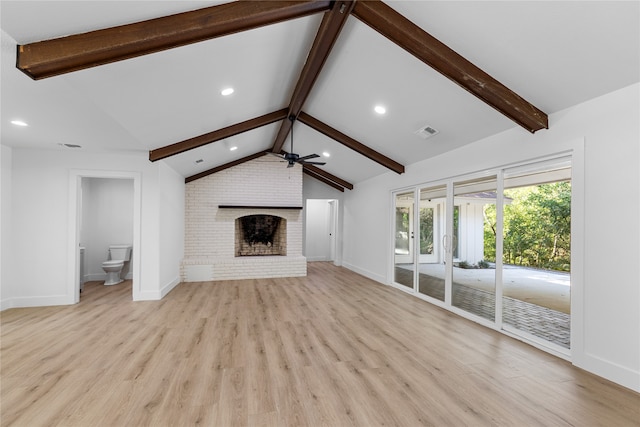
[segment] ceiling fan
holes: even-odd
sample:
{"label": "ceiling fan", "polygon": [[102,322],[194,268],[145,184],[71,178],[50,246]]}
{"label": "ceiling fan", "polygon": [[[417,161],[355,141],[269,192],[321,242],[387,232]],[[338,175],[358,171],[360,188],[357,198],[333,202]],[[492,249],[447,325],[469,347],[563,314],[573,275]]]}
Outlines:
{"label": "ceiling fan", "polygon": [[293,167],[295,163],[304,164],[321,165],[325,165],[325,162],[311,162],[306,160],[321,157],[317,154],[312,154],[301,157],[297,154],[293,152],[293,123],[296,119],[295,115],[290,115],[288,118],[292,123],[290,135],[291,135],[290,152],[285,152],[285,154],[280,154],[271,152],[269,153],[282,159],[288,162],[287,168]]}

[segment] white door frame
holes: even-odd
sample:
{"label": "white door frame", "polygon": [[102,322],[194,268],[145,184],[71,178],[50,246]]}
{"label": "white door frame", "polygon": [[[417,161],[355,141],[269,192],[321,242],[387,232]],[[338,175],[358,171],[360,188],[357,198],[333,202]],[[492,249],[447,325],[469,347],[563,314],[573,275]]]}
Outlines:
{"label": "white door frame", "polygon": [[137,172],[106,171],[94,170],[70,170],[69,181],[68,229],[69,235],[67,253],[68,262],[67,281],[67,293],[66,298],[68,304],[75,304],[79,302],[80,284],[79,270],[80,256],[80,221],[82,214],[82,201],[80,195],[82,178],[99,178],[132,179],[134,187],[133,214],[133,245],[131,266],[132,270],[132,300],[139,299],[140,289],[141,263],[141,173]]}
{"label": "white door frame", "polygon": [[338,226],[337,228],[338,220],[338,205],[339,201],[336,199],[328,199],[330,214],[329,221],[329,234],[330,256],[330,260],[336,265],[341,265],[341,262],[337,258],[337,240]]}

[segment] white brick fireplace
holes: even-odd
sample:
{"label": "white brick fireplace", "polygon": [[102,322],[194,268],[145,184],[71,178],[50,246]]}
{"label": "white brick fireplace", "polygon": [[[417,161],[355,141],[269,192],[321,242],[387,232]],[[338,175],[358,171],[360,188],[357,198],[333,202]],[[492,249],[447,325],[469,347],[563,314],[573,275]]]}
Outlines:
{"label": "white brick fireplace", "polygon": [[[274,157],[264,156],[191,182],[186,184],[185,241],[185,255],[181,270],[182,280],[186,282],[218,280],[306,276],[306,259],[302,254],[303,215],[302,168],[298,165],[290,169]],[[282,241],[277,242],[287,255],[260,255],[238,256],[236,237],[238,219],[250,215],[269,215],[281,218],[278,226]],[[258,246],[266,244],[251,242],[253,252],[242,253],[264,253]]]}

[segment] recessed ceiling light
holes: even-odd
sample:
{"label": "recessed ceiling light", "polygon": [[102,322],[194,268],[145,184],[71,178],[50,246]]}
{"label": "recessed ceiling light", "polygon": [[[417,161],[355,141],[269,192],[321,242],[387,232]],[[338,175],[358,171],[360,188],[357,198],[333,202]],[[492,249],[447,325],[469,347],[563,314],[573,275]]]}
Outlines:
{"label": "recessed ceiling light", "polygon": [[221,93],[224,96],[228,96],[234,93],[234,89],[231,87],[229,87],[222,90]]}
{"label": "recessed ceiling light", "polygon": [[29,125],[25,122],[21,120],[12,120],[11,123],[17,126],[20,126],[25,127]]}
{"label": "recessed ceiling light", "polygon": [[326,151],[321,154],[325,157],[330,157],[330,153]]}
{"label": "recessed ceiling light", "polygon": [[238,147],[237,146],[233,146],[229,148],[231,150],[229,151],[233,151],[237,150]]}
{"label": "recessed ceiling light", "polygon": [[380,105],[376,105],[374,108],[374,111],[379,114],[381,115],[386,113],[386,108],[384,106]]}

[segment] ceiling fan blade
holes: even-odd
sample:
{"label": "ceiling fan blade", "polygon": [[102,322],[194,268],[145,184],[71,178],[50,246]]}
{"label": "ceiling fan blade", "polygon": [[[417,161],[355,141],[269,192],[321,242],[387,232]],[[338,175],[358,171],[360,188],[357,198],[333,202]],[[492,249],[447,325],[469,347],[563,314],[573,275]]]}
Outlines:
{"label": "ceiling fan blade", "polygon": [[314,158],[316,158],[321,157],[317,154],[312,154],[302,157],[300,157],[299,160],[306,160]]}
{"label": "ceiling fan blade", "polygon": [[310,162],[302,160],[298,162],[302,164],[320,165],[326,165],[326,162]]}

